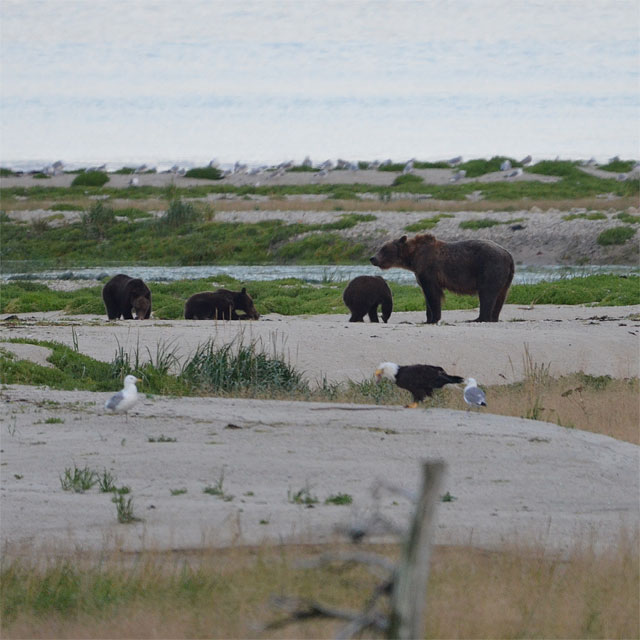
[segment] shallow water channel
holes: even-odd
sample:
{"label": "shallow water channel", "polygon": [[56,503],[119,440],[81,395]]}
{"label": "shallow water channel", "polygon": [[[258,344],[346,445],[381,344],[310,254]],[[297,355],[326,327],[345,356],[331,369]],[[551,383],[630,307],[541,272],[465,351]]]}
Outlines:
{"label": "shallow water channel", "polygon": [[[278,280],[292,278],[311,283],[346,282],[359,275],[381,275],[387,280],[399,283],[415,284],[414,273],[401,269],[391,269],[384,272],[370,265],[315,265],[307,266],[287,265],[179,266],[175,267],[159,266],[114,266],[76,269],[39,271],[29,269],[25,264],[23,272],[0,273],[0,281],[31,279],[46,280],[98,280],[121,273],[125,273],[133,277],[139,277],[147,281],[167,281],[208,278],[225,275],[242,282]],[[595,274],[640,275],[640,269],[636,266],[621,265],[573,266],[550,265],[546,266],[529,266],[517,265],[513,284],[530,284],[567,278],[582,277]]]}

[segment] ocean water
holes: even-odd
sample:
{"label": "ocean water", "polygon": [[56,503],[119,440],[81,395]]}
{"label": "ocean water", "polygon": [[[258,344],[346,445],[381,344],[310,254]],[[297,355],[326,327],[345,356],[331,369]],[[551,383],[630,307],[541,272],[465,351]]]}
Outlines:
{"label": "ocean water", "polygon": [[255,164],[343,158],[349,160],[437,160],[459,155],[469,158],[496,155],[607,159],[611,156],[640,157],[640,3],[636,0],[484,0],[428,1],[326,0],[319,2],[276,0],[90,0],[2,0],[0,20],[1,83],[0,154],[1,164],[25,168],[59,160],[69,165],[148,163],[161,169],[175,164],[196,165],[215,159],[226,165],[237,161]]}

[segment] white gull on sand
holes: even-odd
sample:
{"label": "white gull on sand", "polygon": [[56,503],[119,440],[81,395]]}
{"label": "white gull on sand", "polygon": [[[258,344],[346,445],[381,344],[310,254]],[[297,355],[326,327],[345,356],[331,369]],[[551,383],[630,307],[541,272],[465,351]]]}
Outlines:
{"label": "white gull on sand", "polygon": [[465,402],[472,407],[475,406],[479,407],[482,406],[487,406],[485,394],[477,385],[475,378],[467,378],[467,385],[464,390],[463,395]]}
{"label": "white gull on sand", "polygon": [[141,382],[141,380],[132,375],[127,375],[124,380],[124,388],[112,396],[105,404],[105,409],[120,413],[124,412],[128,421],[128,410],[134,406],[137,400],[138,394],[136,384],[137,382]]}

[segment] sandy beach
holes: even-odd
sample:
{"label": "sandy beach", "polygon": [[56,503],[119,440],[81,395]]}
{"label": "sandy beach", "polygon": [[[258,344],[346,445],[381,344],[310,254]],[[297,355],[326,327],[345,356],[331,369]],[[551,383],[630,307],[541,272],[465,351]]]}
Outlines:
{"label": "sandy beach", "polygon": [[[491,406],[481,413],[440,409],[211,398],[142,397],[128,418],[104,413],[103,405],[109,394],[9,386],[0,391],[2,418],[2,543],[15,550],[39,548],[69,551],[84,549],[183,549],[237,543],[332,540],[337,527],[357,526],[378,511],[401,527],[410,512],[410,505],[390,494],[374,502],[370,488],[379,478],[413,491],[418,483],[420,460],[442,458],[449,464],[445,488],[456,500],[439,505],[437,543],[496,547],[519,539],[562,550],[593,535],[600,545],[615,540],[622,527],[632,530],[640,525],[638,446],[607,437],[530,420],[491,415]],[[535,362],[548,365],[553,376],[576,371],[618,377],[638,376],[638,340],[640,307],[536,306],[527,309],[507,304],[500,324],[470,324],[474,311],[445,311],[443,326],[425,326],[423,313],[393,313],[389,325],[349,324],[346,316],[281,317],[272,314],[250,323],[178,321],[108,322],[102,317],[20,313],[18,323],[3,324],[2,339],[22,337],[76,344],[81,352],[111,362],[118,345],[143,351],[163,340],[177,345],[183,356],[210,336],[225,342],[239,336],[276,346],[310,381],[370,378],[380,360],[435,363],[458,375],[476,377],[481,385],[522,379],[525,347]],[[115,505],[95,488],[83,494],[62,491],[59,476],[74,466],[113,472],[120,484],[130,485],[137,524],[117,524]],[[291,503],[288,496],[306,487],[320,501],[313,509]],[[326,497],[344,492],[354,497],[352,506],[324,506]],[[10,347],[21,358],[42,358],[47,353],[14,345]],[[203,492],[223,476],[226,500]],[[162,436],[176,441],[151,442]]]}

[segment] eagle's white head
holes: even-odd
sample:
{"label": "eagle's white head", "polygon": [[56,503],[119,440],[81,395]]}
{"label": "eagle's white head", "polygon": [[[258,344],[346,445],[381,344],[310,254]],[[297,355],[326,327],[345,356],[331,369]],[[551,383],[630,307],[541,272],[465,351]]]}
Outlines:
{"label": "eagle's white head", "polygon": [[383,376],[395,382],[396,376],[398,372],[399,366],[392,362],[383,362],[378,367],[375,372],[376,378],[379,382]]}

